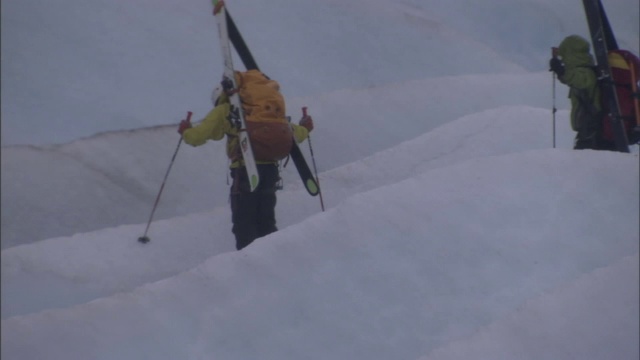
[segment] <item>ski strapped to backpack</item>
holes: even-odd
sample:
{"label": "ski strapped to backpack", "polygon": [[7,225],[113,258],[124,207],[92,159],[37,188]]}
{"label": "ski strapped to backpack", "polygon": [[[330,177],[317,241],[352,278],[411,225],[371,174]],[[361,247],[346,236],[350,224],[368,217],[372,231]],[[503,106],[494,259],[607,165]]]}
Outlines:
{"label": "ski strapped to backpack", "polygon": [[603,126],[603,131],[607,131],[607,136],[613,139],[617,151],[629,153],[629,135],[619,103],[618,92],[614,85],[615,81],[612,75],[612,70],[610,66],[609,57],[610,52],[617,49],[617,43],[604,9],[600,0],[583,0],[583,4],[590,32],[592,42],[597,63],[597,76],[600,86],[603,103],[603,107],[608,117]]}
{"label": "ski strapped to backpack", "polygon": [[228,119],[237,130],[239,139],[238,140],[240,151],[242,157],[249,181],[250,191],[254,191],[258,187],[259,181],[259,176],[248,132],[246,127],[244,111],[241,105],[240,98],[237,88],[235,73],[233,66],[231,50],[227,29],[225,5],[223,1],[213,0],[214,9],[213,13],[217,23],[220,41],[221,52],[223,56],[224,68],[224,72],[222,82],[223,89],[229,98],[230,108]]}
{"label": "ski strapped to backpack", "polygon": [[[225,5],[223,0],[212,0],[214,7],[214,13],[217,19],[224,14],[224,22],[226,27],[224,31],[228,42],[229,40],[236,50],[247,71],[254,70],[260,70],[253,56],[237,28],[234,21]],[[313,196],[317,196],[320,192],[319,186],[296,141],[292,139],[292,143],[289,154],[308,193]]]}

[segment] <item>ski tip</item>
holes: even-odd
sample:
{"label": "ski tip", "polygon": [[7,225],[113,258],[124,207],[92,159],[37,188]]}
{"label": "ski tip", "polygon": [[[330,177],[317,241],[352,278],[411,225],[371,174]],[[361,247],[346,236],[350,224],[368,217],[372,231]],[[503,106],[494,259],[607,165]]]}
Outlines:
{"label": "ski tip", "polygon": [[317,184],[314,180],[310,179],[309,178],[306,182],[306,188],[308,191],[310,195],[315,196],[319,194],[319,190]]}
{"label": "ski tip", "polygon": [[224,0],[213,0],[214,7],[213,14],[216,15],[221,11],[224,5]]}

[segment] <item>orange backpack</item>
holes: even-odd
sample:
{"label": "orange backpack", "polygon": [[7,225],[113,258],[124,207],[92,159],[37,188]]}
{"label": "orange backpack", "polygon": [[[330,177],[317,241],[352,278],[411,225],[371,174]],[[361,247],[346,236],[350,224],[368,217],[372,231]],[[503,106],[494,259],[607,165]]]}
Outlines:
{"label": "orange backpack", "polygon": [[293,145],[293,131],[287,119],[284,99],[279,90],[279,83],[270,79],[258,70],[251,70],[244,72],[235,71],[235,77],[244,114],[246,127],[249,135],[254,155],[256,161],[278,161],[288,156]]}

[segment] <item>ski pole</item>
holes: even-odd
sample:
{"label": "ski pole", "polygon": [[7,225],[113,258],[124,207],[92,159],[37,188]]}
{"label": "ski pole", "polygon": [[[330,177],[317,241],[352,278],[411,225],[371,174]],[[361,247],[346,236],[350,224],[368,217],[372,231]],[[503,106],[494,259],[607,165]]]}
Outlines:
{"label": "ski pole", "polygon": [[[181,134],[178,144],[172,157],[165,175],[159,191],[156,198],[145,230],[143,236],[139,237],[138,241],[145,244],[149,242],[150,240],[147,234],[162,193],[167,179],[178,152],[183,139]],[[189,123],[192,115],[192,112],[188,110],[186,121]]]}
{"label": "ski pole", "polygon": [[[318,176],[317,171],[315,159],[311,142],[311,137],[309,133],[307,141],[309,145],[309,147],[313,165],[317,186],[318,184],[318,191],[320,199],[321,207],[321,208],[323,212],[325,211],[322,194]],[[307,118],[307,108],[305,105],[302,109],[303,114],[303,118]]]}
{"label": "ski pole", "polygon": [[552,123],[553,129],[553,148],[556,148],[556,111],[557,113],[556,104],[556,75],[557,74],[553,73],[553,91],[552,89],[553,97],[553,102],[552,115],[553,119]]}
{"label": "ski pole", "polygon": [[[556,76],[555,72],[552,71],[552,115],[553,137],[553,148],[556,148],[556,114],[557,110],[556,105]],[[557,57],[557,48],[553,47],[552,48],[552,57],[555,58]]]}

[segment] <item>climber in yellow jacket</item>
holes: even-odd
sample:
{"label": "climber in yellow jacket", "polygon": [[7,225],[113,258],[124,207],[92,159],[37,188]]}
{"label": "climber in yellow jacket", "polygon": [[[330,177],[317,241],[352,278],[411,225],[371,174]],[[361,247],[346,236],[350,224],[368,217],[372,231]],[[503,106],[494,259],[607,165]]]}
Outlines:
{"label": "climber in yellow jacket", "polygon": [[[214,95],[215,101],[215,106],[198,125],[192,127],[190,123],[185,120],[181,122],[178,132],[182,135],[184,141],[189,145],[198,146],[205,144],[209,140],[221,140],[226,137],[227,141],[226,152],[231,162],[230,170],[233,181],[230,191],[230,195],[232,215],[232,231],[236,240],[236,249],[240,250],[253,242],[255,239],[277,231],[275,213],[277,185],[280,179],[277,161],[256,161],[260,180],[258,187],[251,193],[247,174],[238,145],[238,131],[227,118],[230,110],[230,104],[226,95],[222,92]],[[308,116],[300,120],[299,125],[291,124],[294,140],[299,143],[307,139],[309,133],[314,127],[312,118]]]}

